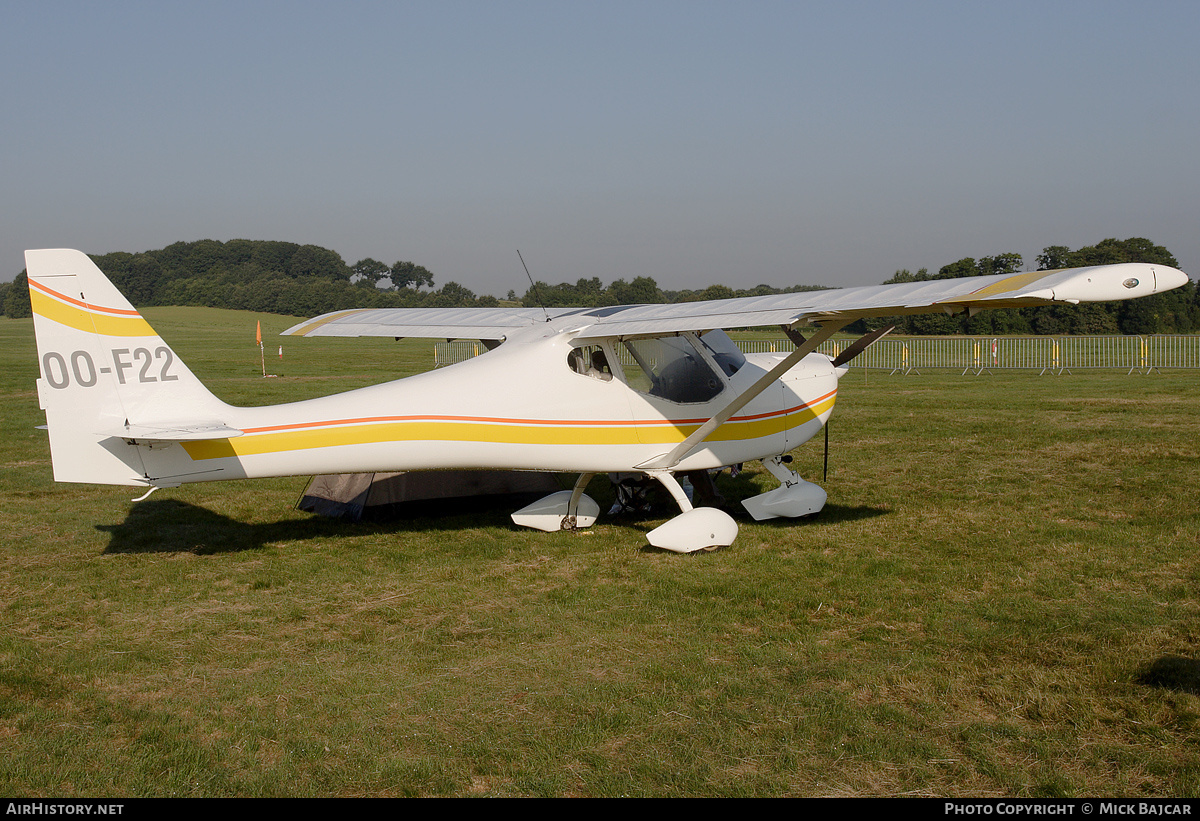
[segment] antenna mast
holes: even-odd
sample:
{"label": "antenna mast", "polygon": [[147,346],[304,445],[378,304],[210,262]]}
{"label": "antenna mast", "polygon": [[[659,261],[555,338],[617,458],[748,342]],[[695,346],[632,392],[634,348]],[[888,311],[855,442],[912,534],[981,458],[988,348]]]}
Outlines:
{"label": "antenna mast", "polygon": [[546,321],[550,323],[550,319],[543,300],[537,287],[530,274],[527,266],[524,262],[521,252],[517,249],[518,256],[531,284],[531,288],[536,298],[546,317]]}

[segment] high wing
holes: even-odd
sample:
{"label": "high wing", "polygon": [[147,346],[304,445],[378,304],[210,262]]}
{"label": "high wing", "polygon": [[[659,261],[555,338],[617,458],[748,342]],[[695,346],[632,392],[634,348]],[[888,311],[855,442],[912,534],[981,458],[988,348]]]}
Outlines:
{"label": "high wing", "polygon": [[394,308],[390,309],[353,309],[327,313],[296,325],[280,334],[286,336],[360,337],[365,336],[500,340],[519,330],[565,313],[577,312],[582,309],[553,309],[547,313],[537,308]]}
{"label": "high wing", "polygon": [[1140,263],[1124,263],[1113,265],[883,285],[682,303],[579,308],[448,308],[347,310],[323,315],[291,327],[284,335],[315,336],[385,336],[400,337],[506,339],[526,328],[548,325],[555,331],[568,332],[580,340],[667,333],[776,325],[820,324],[829,321],[933,312],[956,314],[987,309],[1119,300],[1163,292],[1187,283],[1187,275],[1169,266]]}

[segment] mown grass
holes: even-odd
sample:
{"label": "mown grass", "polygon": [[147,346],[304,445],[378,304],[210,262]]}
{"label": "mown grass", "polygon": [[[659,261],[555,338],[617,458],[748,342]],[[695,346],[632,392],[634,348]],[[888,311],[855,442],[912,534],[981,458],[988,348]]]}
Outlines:
{"label": "mown grass", "polygon": [[[506,503],[481,501],[385,523],[332,523],[293,510],[306,478],[185,486],[133,504],[131,489],[53,484],[34,388],[37,366],[29,321],[0,321],[0,465],[0,593],[0,793],[26,796],[655,795],[1196,795],[1200,784],[1198,695],[1138,684],[1139,670],[1165,654],[1197,658],[1197,431],[1200,427],[1200,377],[1187,373],[896,377],[855,373],[844,379],[832,425],[828,507],[813,520],[756,524],[735,509],[742,533],[731,549],[682,557],[646,548],[644,534],[661,521],[600,523],[587,533],[546,534],[515,529]],[[156,309],[146,313],[191,368],[228,402],[270,403],[341,390],[429,367],[431,344],[383,340],[278,340],[286,318],[198,309]],[[754,465],[719,486],[731,500],[771,484]],[[822,445],[815,441],[796,452],[796,470],[819,481]],[[261,318],[268,351],[274,379],[262,379],[253,323]]]}

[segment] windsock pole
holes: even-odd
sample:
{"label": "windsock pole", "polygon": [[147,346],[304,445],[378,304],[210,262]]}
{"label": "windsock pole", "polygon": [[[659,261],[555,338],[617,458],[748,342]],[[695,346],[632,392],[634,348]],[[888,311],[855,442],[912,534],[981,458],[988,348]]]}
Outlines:
{"label": "windsock pole", "polygon": [[262,368],[262,375],[264,379],[266,377],[265,368],[265,352],[262,340],[261,329],[261,321],[258,321],[256,331],[256,339],[257,343],[260,348],[260,357]]}

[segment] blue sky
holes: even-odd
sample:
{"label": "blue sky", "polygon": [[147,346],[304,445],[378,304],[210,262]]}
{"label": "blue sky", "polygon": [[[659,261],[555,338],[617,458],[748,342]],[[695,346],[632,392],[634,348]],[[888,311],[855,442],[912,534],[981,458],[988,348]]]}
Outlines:
{"label": "blue sky", "polygon": [[74,247],[92,253],[149,250],[180,240],[274,239],[329,246],[346,259],[412,260],[481,294],[526,289],[518,248],[536,278],[551,282],[653,276],[662,287],[877,284],[899,269],[937,268],[962,257],[1020,252],[1030,267],[1045,245],[1087,246],[1107,237],[1144,236],[1171,249],[1187,272],[1199,275],[1200,3],[1192,2],[566,2],[0,2],[4,79],[0,89],[0,280],[20,272],[26,247]]}

